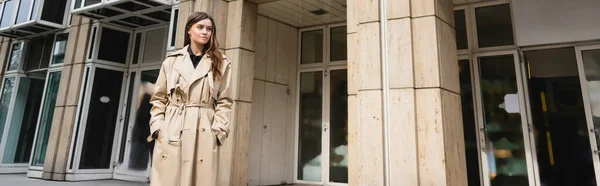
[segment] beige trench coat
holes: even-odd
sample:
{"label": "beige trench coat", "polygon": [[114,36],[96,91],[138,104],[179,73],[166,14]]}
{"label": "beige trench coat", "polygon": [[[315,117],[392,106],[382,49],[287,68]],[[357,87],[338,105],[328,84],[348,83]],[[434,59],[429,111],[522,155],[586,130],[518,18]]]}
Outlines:
{"label": "beige trench coat", "polygon": [[[150,123],[151,135],[154,131],[159,130],[152,157],[151,186],[217,186],[217,177],[220,146],[229,135],[230,119],[232,100],[230,96],[231,63],[225,56],[221,68],[222,76],[221,80],[213,80],[213,73],[211,69],[212,61],[206,53],[196,68],[194,69],[186,47],[169,55],[162,65],[151,101],[152,106]],[[149,141],[153,140],[149,136]]]}

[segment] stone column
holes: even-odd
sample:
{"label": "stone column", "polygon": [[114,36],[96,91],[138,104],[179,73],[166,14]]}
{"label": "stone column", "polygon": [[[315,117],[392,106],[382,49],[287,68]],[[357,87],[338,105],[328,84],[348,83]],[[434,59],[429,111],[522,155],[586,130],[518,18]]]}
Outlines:
{"label": "stone column", "polygon": [[67,45],[58,94],[57,95],[55,109],[47,149],[42,177],[43,179],[54,180],[65,180],[66,171],[68,168],[68,160],[71,150],[70,148],[73,130],[76,118],[75,118],[78,108],[79,95],[83,79],[83,73],[87,50],[87,45],[89,38],[91,26],[90,19],[79,16],[73,16],[68,38]]}
{"label": "stone column", "polygon": [[[348,0],[348,41],[349,117],[350,185],[383,185],[386,181],[386,168],[389,168],[389,185],[467,185],[462,124],[455,39],[453,24],[453,9],[452,0],[387,0],[386,9],[387,26],[385,40],[388,62],[388,108],[389,118],[384,118],[384,102],[382,81],[380,23],[380,5],[378,0],[370,1]],[[389,123],[389,161],[386,165],[384,119]]]}
{"label": "stone column", "polygon": [[232,86],[234,105],[232,116],[233,124],[232,132],[220,152],[219,177],[219,185],[247,185],[248,173],[248,156],[250,136],[250,125],[252,89],[254,76],[255,43],[258,9],[257,5],[244,0],[236,0],[228,3],[225,51],[225,55],[232,61]]}

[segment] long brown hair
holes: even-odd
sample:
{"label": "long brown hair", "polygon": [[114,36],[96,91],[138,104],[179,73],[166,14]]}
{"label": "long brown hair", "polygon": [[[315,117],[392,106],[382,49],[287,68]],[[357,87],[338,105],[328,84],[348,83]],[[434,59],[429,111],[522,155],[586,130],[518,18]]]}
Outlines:
{"label": "long brown hair", "polygon": [[188,17],[185,28],[184,46],[191,44],[190,34],[189,36],[188,32],[194,24],[202,20],[207,19],[211,20],[212,26],[212,33],[209,42],[205,45],[202,51],[209,55],[212,61],[213,78],[216,80],[220,79],[222,77],[222,73],[220,67],[223,61],[223,56],[219,49],[219,44],[217,40],[217,30],[214,19],[211,16],[204,12],[194,12]]}

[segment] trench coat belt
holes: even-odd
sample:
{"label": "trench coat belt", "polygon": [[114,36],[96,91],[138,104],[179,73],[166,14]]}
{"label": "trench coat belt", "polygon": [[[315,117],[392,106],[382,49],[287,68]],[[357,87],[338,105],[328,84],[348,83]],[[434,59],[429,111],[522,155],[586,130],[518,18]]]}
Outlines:
{"label": "trench coat belt", "polygon": [[211,104],[188,104],[184,103],[182,104],[172,103],[167,106],[170,107],[177,107],[177,113],[180,115],[184,114],[185,107],[186,108],[190,108],[194,107],[201,108],[213,108],[213,105]]}

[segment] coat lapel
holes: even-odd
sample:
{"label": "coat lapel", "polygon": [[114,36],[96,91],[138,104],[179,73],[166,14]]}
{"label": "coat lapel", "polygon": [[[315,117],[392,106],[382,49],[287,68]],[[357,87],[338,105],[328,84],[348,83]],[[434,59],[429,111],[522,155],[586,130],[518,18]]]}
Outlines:
{"label": "coat lapel", "polygon": [[212,61],[209,55],[205,54],[200,61],[197,67],[195,69],[192,63],[188,52],[187,51],[189,46],[186,46],[179,51],[171,55],[179,55],[182,59],[176,60],[174,68],[178,71],[185,80],[188,86],[192,84],[203,77],[211,71]]}
{"label": "coat lapel", "polygon": [[[212,61],[209,55],[207,54],[205,54],[200,61],[196,69],[194,69],[190,80],[190,84],[203,77],[210,71],[212,65]],[[189,63],[191,64],[191,59]],[[188,59],[189,61],[189,56]]]}

